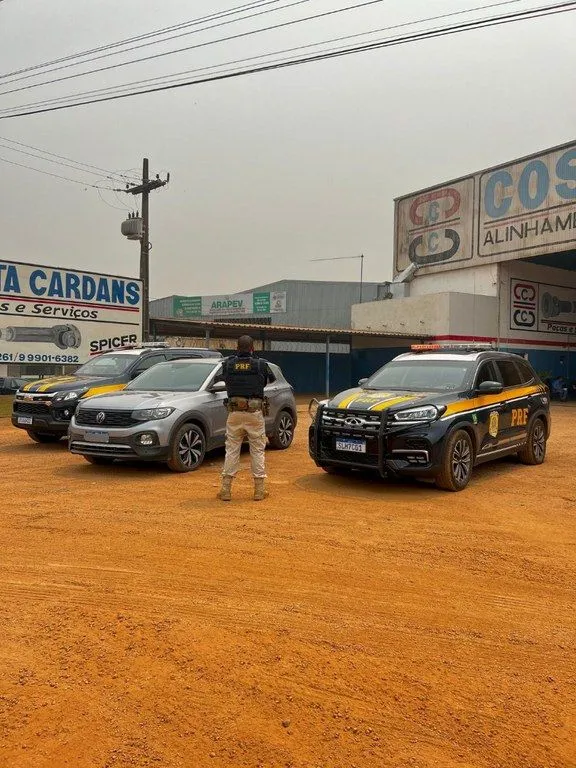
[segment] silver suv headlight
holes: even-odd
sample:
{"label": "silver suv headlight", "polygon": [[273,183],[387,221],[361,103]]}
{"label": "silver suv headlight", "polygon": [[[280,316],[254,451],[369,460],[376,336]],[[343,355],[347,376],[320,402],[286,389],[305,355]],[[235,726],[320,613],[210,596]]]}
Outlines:
{"label": "silver suv headlight", "polygon": [[435,405],[428,405],[420,407],[408,409],[396,412],[393,416],[394,421],[404,423],[423,422],[434,421],[439,417],[440,411]]}
{"label": "silver suv headlight", "polygon": [[161,407],[157,408],[134,410],[131,416],[137,421],[141,421],[143,422],[153,420],[158,420],[166,418],[172,414],[175,409],[171,407]]}

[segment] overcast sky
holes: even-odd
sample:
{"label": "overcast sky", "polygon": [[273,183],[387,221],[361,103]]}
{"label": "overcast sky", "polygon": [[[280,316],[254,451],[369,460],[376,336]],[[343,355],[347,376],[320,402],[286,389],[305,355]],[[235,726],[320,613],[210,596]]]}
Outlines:
{"label": "overcast sky", "polygon": [[[171,171],[171,185],[151,196],[152,296],[229,293],[281,278],[357,280],[359,262],[310,263],[312,259],[365,254],[365,279],[377,281],[391,278],[394,197],[575,138],[576,106],[572,89],[576,12],[371,52],[293,68],[64,111],[0,121],[0,135],[106,169],[140,171],[142,156],[149,156],[153,172]],[[138,274],[138,246],[120,235],[122,195],[64,182],[1,162],[0,258],[129,275]],[[249,0],[0,0],[0,74],[245,4]],[[366,8],[56,84],[4,96],[6,81],[0,82],[0,109],[102,87],[188,70],[488,4],[489,0],[384,0]],[[353,5],[361,0],[308,0],[297,6],[51,75],[57,77]],[[2,158],[106,186],[109,182],[0,148]],[[544,0],[520,0],[490,11],[475,12],[475,17],[545,5]],[[419,25],[416,30],[469,17]],[[38,77],[17,85],[40,83]]]}

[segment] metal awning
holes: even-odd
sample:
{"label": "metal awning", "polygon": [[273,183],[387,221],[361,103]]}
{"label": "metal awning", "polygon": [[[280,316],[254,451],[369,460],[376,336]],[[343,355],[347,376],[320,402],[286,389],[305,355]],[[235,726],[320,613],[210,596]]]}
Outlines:
{"label": "metal awning", "polygon": [[158,318],[154,317],[150,319],[151,335],[194,336],[208,336],[208,338],[229,338],[247,334],[258,340],[283,342],[281,341],[324,343],[329,336],[331,343],[350,343],[354,337],[386,341],[404,339],[415,342],[424,341],[431,336],[424,334],[418,335],[381,332],[377,331],[334,328],[323,328],[277,325],[266,325],[253,322],[241,323],[234,323],[222,321],[206,321],[171,318]]}

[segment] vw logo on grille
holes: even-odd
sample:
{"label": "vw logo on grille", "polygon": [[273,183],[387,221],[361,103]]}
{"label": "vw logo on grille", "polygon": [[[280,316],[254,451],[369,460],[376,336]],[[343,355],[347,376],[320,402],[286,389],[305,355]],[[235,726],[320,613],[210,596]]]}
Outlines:
{"label": "vw logo on grille", "polygon": [[102,424],[105,420],[106,418],[106,414],[103,412],[99,412],[96,416],[96,421],[98,424]]}
{"label": "vw logo on grille", "polygon": [[360,426],[364,423],[362,419],[361,418],[353,417],[348,417],[344,420],[346,425],[353,426]]}

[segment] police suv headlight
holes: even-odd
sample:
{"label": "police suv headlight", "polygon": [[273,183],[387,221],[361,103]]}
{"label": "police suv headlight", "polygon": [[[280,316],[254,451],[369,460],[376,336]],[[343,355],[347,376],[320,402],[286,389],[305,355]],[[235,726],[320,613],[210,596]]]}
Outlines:
{"label": "police suv headlight", "polygon": [[53,400],[54,403],[75,401],[79,399],[88,389],[83,389],[85,390],[78,391],[58,392],[54,395]]}
{"label": "police suv headlight", "polygon": [[308,408],[308,412],[310,416],[311,420],[315,420],[319,406],[326,406],[329,401],[327,400],[318,401],[315,397],[309,404]]}
{"label": "police suv headlight", "polygon": [[436,420],[440,415],[441,411],[435,406],[429,405],[426,406],[404,410],[397,412],[393,415],[393,420],[402,423],[426,422]]}
{"label": "police suv headlight", "polygon": [[143,422],[153,420],[160,420],[166,418],[172,414],[175,409],[171,407],[159,407],[161,408],[143,409],[133,411],[132,416],[136,421],[141,421]]}

